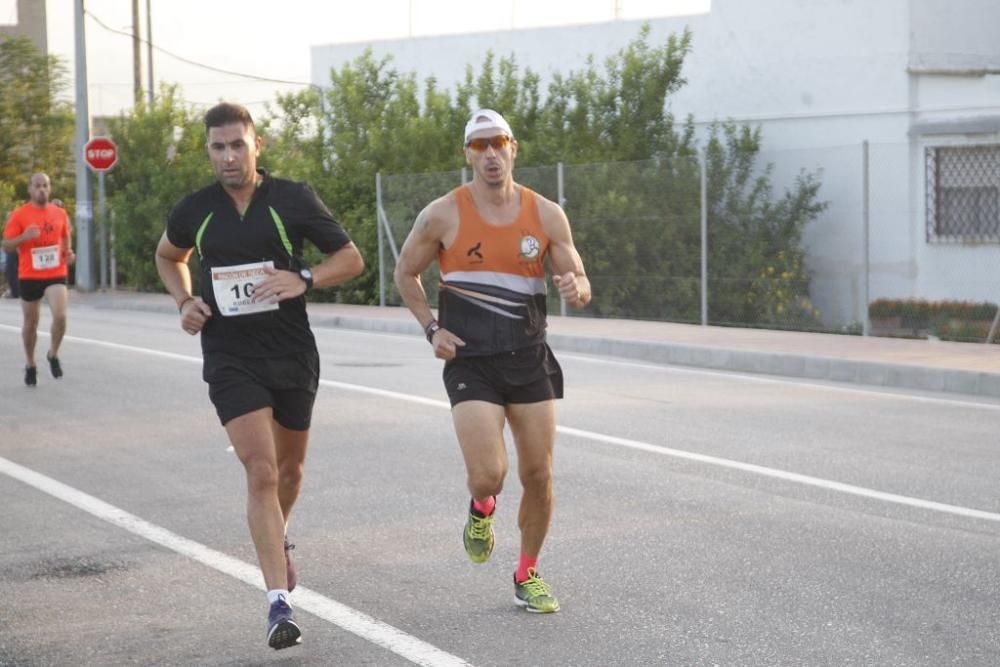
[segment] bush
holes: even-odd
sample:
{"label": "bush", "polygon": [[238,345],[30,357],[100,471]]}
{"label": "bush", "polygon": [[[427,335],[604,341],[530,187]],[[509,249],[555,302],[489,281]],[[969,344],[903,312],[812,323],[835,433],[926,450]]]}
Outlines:
{"label": "bush", "polygon": [[[878,299],[869,304],[869,316],[873,321],[876,335],[925,338],[929,335],[945,340],[966,341],[981,341],[985,339],[998,309],[997,304],[985,302],[943,301],[930,301],[923,299]],[[888,320],[896,317],[897,322],[880,326],[874,320]]]}
{"label": "bush", "polygon": [[870,318],[885,317],[900,317],[929,321],[939,318],[947,318],[973,320],[992,320],[995,316],[998,307],[995,303],[985,302],[978,303],[959,301],[930,301],[922,299],[877,299],[869,304],[869,314]]}

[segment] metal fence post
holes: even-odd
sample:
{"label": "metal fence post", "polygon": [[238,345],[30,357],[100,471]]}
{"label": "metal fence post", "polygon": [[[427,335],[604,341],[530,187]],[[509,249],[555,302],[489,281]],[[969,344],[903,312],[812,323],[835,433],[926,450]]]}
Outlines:
{"label": "metal fence post", "polygon": [[117,289],[117,264],[115,246],[115,215],[113,210],[109,222],[109,273],[110,289],[113,291]]}
{"label": "metal fence post", "polygon": [[[560,207],[564,206],[565,201],[564,192],[564,166],[562,162],[557,163],[557,200]],[[560,315],[565,317],[567,314],[567,305],[565,300],[561,298],[560,301]]]}
{"label": "metal fence post", "polygon": [[380,218],[380,213],[382,209],[381,172],[376,172],[376,221],[377,233],[379,296],[379,303],[380,307],[385,307],[386,303],[386,292],[384,276],[383,230]]}
{"label": "metal fence post", "polygon": [[999,307],[995,314],[994,318],[987,336],[984,342],[987,344],[992,344],[995,338],[997,330],[1000,325],[1000,309]]}
{"label": "metal fence post", "polygon": [[98,174],[98,193],[99,249],[99,286],[102,291],[108,289],[108,227],[106,219],[106,201],[105,172],[101,170]]}
{"label": "metal fence post", "polygon": [[700,265],[701,271],[701,326],[708,326],[708,224],[707,201],[707,168],[704,150],[699,150],[700,200],[700,219],[701,253]]}
{"label": "metal fence post", "polygon": [[862,194],[863,254],[862,315],[861,319],[863,324],[862,335],[870,336],[870,319],[869,314],[870,292],[870,202],[869,141],[865,139],[862,143]]}
{"label": "metal fence post", "polygon": [[87,57],[84,14],[84,0],[74,0],[75,38],[75,158],[76,194],[75,217],[76,224],[75,237],[77,256],[75,267],[76,288],[81,291],[94,291],[94,269],[93,206],[91,186],[91,172],[86,163],[84,156],[84,148],[90,138],[90,117],[88,108]]}

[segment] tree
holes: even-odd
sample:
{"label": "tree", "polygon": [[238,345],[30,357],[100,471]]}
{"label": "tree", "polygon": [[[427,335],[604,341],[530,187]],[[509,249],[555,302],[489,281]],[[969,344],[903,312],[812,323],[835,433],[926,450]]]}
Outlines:
{"label": "tree", "polygon": [[[118,147],[119,163],[109,174],[109,209],[112,215],[119,282],[134,289],[158,291],[162,289],[153,259],[156,246],[165,228],[167,218],[174,205],[186,195],[212,182],[214,177],[205,153],[205,131],[200,117],[182,104],[176,86],[164,86],[151,107],[140,103],[129,115],[123,115],[111,122],[111,134]],[[191,271],[197,279],[198,271]]]}
{"label": "tree", "polygon": [[531,159],[551,162],[555,159],[568,163],[629,161],[694,154],[691,130],[676,133],[674,118],[666,109],[667,98],[687,82],[680,76],[684,58],[690,53],[692,36],[689,30],[669,37],[665,44],[654,48],[649,43],[650,27],[645,23],[636,38],[616,54],[606,59],[603,72],[599,71],[591,56],[583,70],[555,76],[534,132],[538,145]]}
{"label": "tree", "polygon": [[74,125],[72,109],[58,97],[68,84],[65,69],[55,57],[47,56],[38,50],[29,39],[0,37],[0,213],[7,213],[27,198],[27,182],[33,172],[43,171],[50,176],[54,193],[71,207],[74,203],[74,164],[73,151]]}
{"label": "tree", "polygon": [[667,97],[686,83],[680,74],[684,58],[690,52],[691,33],[672,35],[661,47],[650,47],[648,25],[643,27],[636,39],[605,61],[602,73],[591,58],[584,69],[555,77],[534,129],[529,161],[558,160],[567,163],[565,174],[565,208],[574,226],[574,237],[587,265],[595,296],[587,312],[599,316],[695,321],[698,313],[698,178],[693,126],[689,120],[679,133],[666,106]]}
{"label": "tree", "polygon": [[[310,182],[369,260],[364,276],[336,290],[319,290],[310,297],[352,303],[376,303],[379,289],[376,199],[376,176],[381,174],[383,201],[398,246],[421,207],[458,185],[464,160],[459,139],[472,107],[494,107],[513,123],[519,144],[517,179],[552,199],[557,199],[556,162],[565,164],[565,208],[573,224],[574,236],[596,289],[586,315],[686,321],[700,320],[700,178],[694,125],[690,118],[679,124],[668,111],[667,98],[685,84],[681,67],[692,46],[687,30],[657,46],[650,44],[648,25],[632,41],[598,67],[591,58],[581,70],[556,75],[545,96],[539,93],[539,77],[527,68],[522,72],[514,58],[487,55],[477,75],[471,64],[453,94],[440,89],[433,77],[418,85],[413,74],[400,73],[389,58],[375,59],[370,51],[330,74],[329,86],[281,96],[257,126],[266,146],[260,163],[282,176]],[[710,319],[715,322],[778,326],[817,324],[817,314],[808,299],[809,276],[803,265],[802,228],[822,210],[817,176],[804,173],[783,196],[774,196],[769,165],[759,165],[760,132],[751,128],[722,122],[711,128],[705,146],[710,237]],[[150,256],[169,210],[180,197],[212,179],[203,150],[203,130],[191,112],[182,108],[171,88],[154,107],[123,116],[115,130],[124,164],[112,175],[119,259],[126,282],[140,289],[158,285]]]}
{"label": "tree", "polygon": [[[582,70],[556,75],[543,102],[536,75],[529,70],[520,73],[515,58],[487,55],[477,76],[470,64],[452,99],[428,79],[421,104],[413,76],[399,73],[388,57],[377,62],[369,52],[331,75],[326,114],[322,114],[329,168],[317,174],[333,208],[341,214],[367,257],[376,257],[375,175],[383,174],[383,203],[396,223],[411,221],[425,204],[458,184],[457,173],[464,162],[456,141],[473,106],[495,107],[514,124],[519,145],[517,179],[553,199],[557,198],[555,162],[565,162],[565,206],[595,287],[595,297],[587,312],[601,316],[698,321],[700,317],[700,184],[694,126],[690,118],[679,126],[667,109],[666,100],[686,83],[680,72],[691,47],[691,34],[686,31],[655,47],[649,43],[649,27],[644,25],[638,37],[598,67],[591,58]],[[712,318],[716,321],[762,324],[816,319],[808,297],[808,277],[802,265],[801,228],[823,208],[817,201],[819,183],[807,174],[781,200],[773,201],[768,168],[758,169],[759,132],[729,123],[715,126],[707,142],[711,247]],[[362,285],[351,298],[373,301],[377,285],[373,261]],[[395,241],[400,243],[408,230],[396,228]]]}
{"label": "tree", "polygon": [[801,173],[792,187],[781,198],[775,199],[770,179],[772,165],[759,165],[760,130],[726,123],[713,125],[706,150],[706,157],[710,260],[709,290],[710,320],[717,323],[804,328],[819,328],[819,314],[809,299],[809,276],[805,269],[802,241],[802,229],[827,207],[818,198],[820,183],[814,174]]}
{"label": "tree", "polygon": [[377,235],[375,203],[376,174],[423,172],[461,166],[461,151],[454,139],[464,125],[466,115],[453,107],[447,94],[438,91],[433,80],[427,82],[422,104],[418,96],[418,87],[412,75],[403,75],[391,67],[389,58],[376,61],[370,51],[331,75],[330,87],[326,92],[326,111],[324,115],[325,151],[330,157],[329,168],[315,180],[317,188],[369,260],[364,274],[337,294],[338,298],[355,303],[370,303],[377,300],[378,266],[372,259],[377,256]]}

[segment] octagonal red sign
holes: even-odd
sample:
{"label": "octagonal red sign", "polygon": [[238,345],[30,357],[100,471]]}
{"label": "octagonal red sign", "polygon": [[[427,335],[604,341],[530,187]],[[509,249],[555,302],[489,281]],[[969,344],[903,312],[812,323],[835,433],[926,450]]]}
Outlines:
{"label": "octagonal red sign", "polygon": [[112,168],[117,162],[117,147],[111,140],[105,137],[94,137],[84,146],[84,158],[89,167],[95,171],[106,171]]}

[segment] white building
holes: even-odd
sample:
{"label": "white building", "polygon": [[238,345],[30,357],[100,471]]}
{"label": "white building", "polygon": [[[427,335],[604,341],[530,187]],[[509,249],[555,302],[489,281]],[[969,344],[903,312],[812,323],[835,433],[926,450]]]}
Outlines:
{"label": "white building", "polygon": [[[693,32],[693,49],[683,73],[689,83],[668,102],[678,120],[691,115],[702,129],[714,120],[733,120],[762,126],[766,161],[773,163],[779,187],[802,169],[821,170],[821,198],[830,203],[826,213],[807,229],[808,267],[813,275],[813,297],[829,324],[863,321],[867,301],[882,297],[1000,301],[1000,1],[983,0],[714,0],[707,14],[650,20],[651,43],[657,44],[688,26]],[[312,47],[312,82],[328,84],[328,73],[371,49],[376,57],[393,54],[396,67],[415,72],[419,82],[433,75],[441,87],[453,89],[471,63],[476,73],[486,54],[509,55],[541,76],[543,92],[552,73],[580,69],[592,53],[598,64],[637,36],[642,21],[617,22]],[[863,147],[869,141],[868,230],[866,242]]]}
{"label": "white building", "polygon": [[9,17],[15,21],[10,24],[0,23],[0,36],[13,37],[28,37],[42,53],[48,53],[47,32],[46,3],[35,0],[16,0],[13,17],[0,16],[0,21],[8,20]]}

